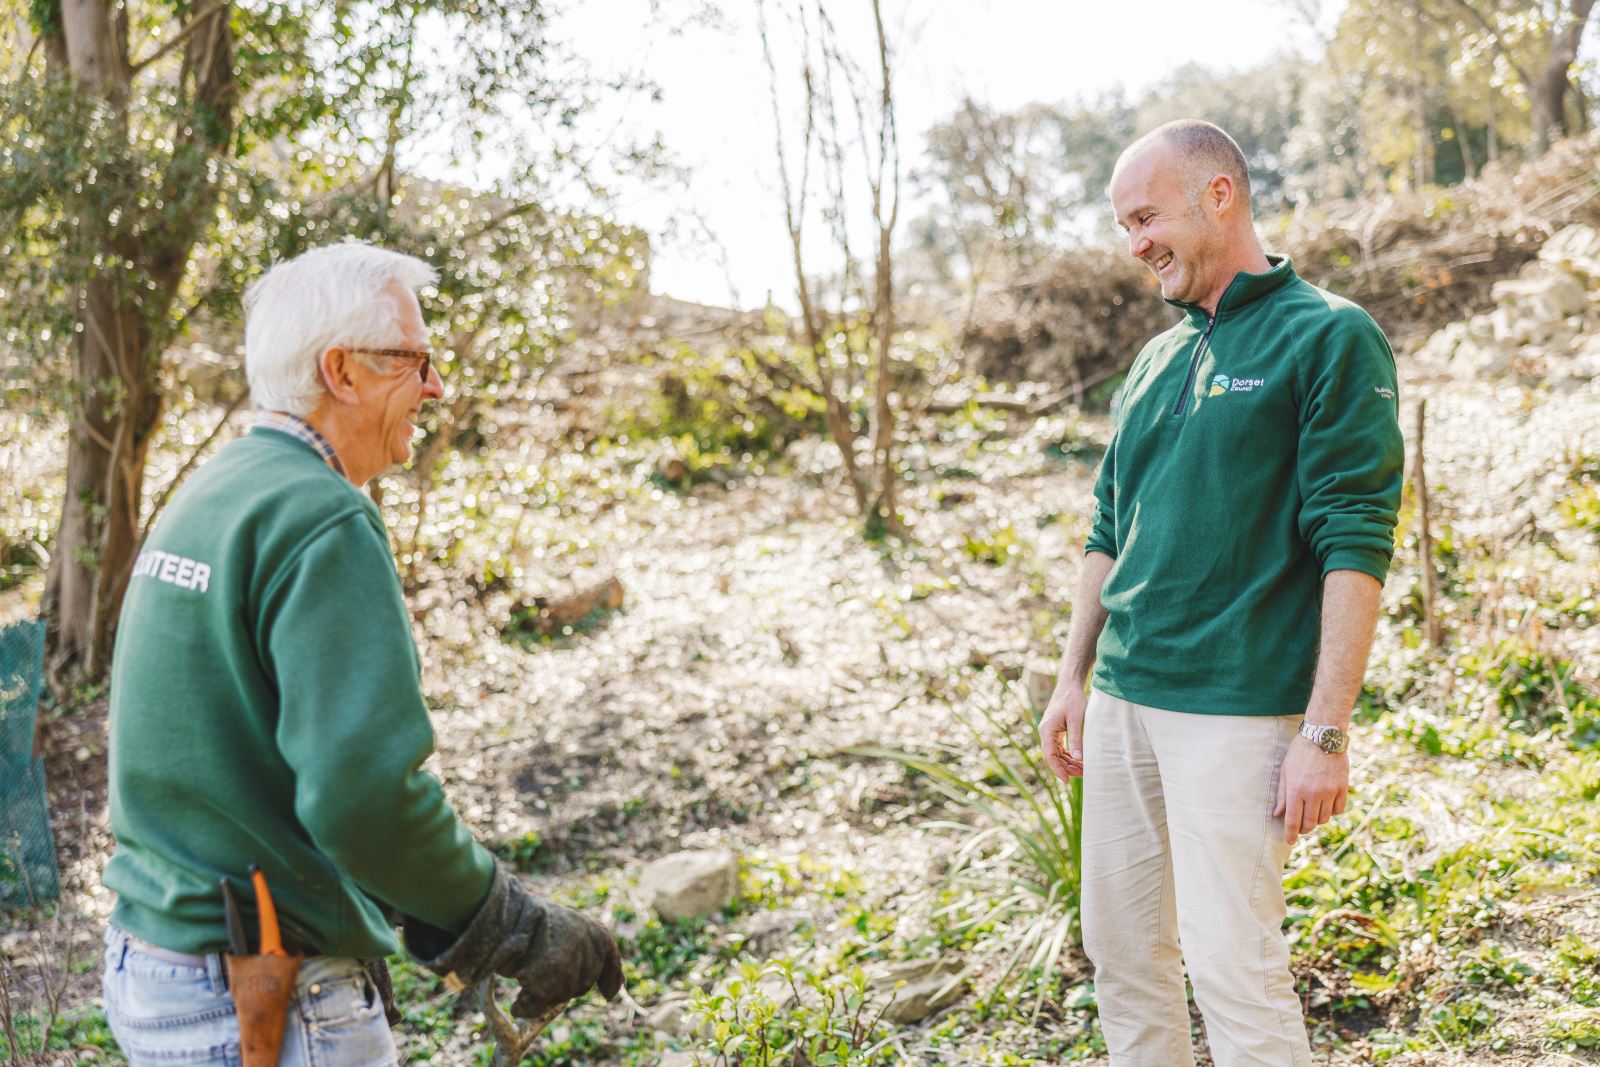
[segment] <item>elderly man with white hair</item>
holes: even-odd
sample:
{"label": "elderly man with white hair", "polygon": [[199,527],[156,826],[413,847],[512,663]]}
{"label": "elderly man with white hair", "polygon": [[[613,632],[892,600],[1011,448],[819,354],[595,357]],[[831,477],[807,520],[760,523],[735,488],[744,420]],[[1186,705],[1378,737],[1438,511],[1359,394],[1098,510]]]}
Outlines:
{"label": "elderly man with white hair", "polygon": [[470,984],[497,973],[520,981],[517,1015],[540,1016],[594,987],[614,997],[622,980],[617,943],[601,924],[531,895],[460,823],[434,778],[419,768],[434,748],[412,633],[380,514],[361,487],[389,466],[406,461],[421,405],[443,395],[415,291],[436,277],[426,262],[351,241],[311,251],[268,272],[246,297],[246,365],[258,416],[253,430],[211,459],[180,488],[143,548],[130,582],[112,665],[109,808],[117,848],[103,875],[117,899],[106,939],[104,986],[108,1020],[130,1063],[238,1064],[241,1034],[224,955],[231,943],[225,895],[235,896],[244,930],[271,941],[249,872],[260,865],[287,952],[303,957],[281,1028],[281,1064],[383,1064],[397,1061],[383,1004],[384,971],[368,964],[397,951],[397,920],[412,954],[435,971]]}

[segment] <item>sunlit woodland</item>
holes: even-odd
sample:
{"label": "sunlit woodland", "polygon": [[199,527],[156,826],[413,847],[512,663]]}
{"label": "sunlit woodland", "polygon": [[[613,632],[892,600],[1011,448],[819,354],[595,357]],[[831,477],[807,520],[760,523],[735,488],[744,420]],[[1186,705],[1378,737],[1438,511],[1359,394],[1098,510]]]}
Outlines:
{"label": "sunlit woodland", "polygon": [[[440,272],[421,300],[446,394],[425,410],[410,463],[372,482],[405,592],[439,749],[429,764],[465,823],[538,893],[605,919],[620,939],[628,995],[578,1000],[526,1048],[529,1064],[695,1065],[1108,1063],[1078,917],[1080,793],[1043,767],[1034,726],[1056,678],[1117,391],[1142,344],[1178,319],[1115,230],[1105,191],[1121,149],[1163,121],[1200,116],[1232,133],[1250,162],[1260,238],[1310,281],[1360,303],[1386,332],[1398,359],[1406,486],[1374,649],[1353,721],[1350,810],[1297,843],[1285,874],[1292,967],[1318,1064],[1600,1064],[1600,134],[1600,16],[1588,0],[1264,0],[1304,21],[1312,49],[1247,68],[1208,54],[1151,84],[999,107],[969,95],[929,128],[901,122],[917,38],[907,2],[653,0],[636,11],[655,34],[722,33],[759,59],[763,77],[727,90],[763,101],[768,125],[743,152],[771,197],[764,237],[792,266],[781,290],[724,305],[672,297],[654,265],[669,242],[718,244],[686,217],[670,233],[628,212],[629,189],[673,190],[698,165],[667,140],[595,122],[660,97],[647,68],[622,77],[592,68],[561,28],[566,1],[0,0],[0,624],[45,623],[26,732],[0,732],[0,804],[24,805],[28,761],[40,757],[56,885],[35,884],[13,819],[0,823],[0,1063],[124,1063],[100,1005],[100,935],[106,919],[108,671],[124,592],[139,548],[182,481],[251,423],[242,359],[243,291],[273,263],[347,236],[416,254]],[[489,1064],[504,1036],[478,1003],[397,956],[393,959],[404,1063]],[[650,865],[691,851],[727,883],[700,906],[666,905]]]}

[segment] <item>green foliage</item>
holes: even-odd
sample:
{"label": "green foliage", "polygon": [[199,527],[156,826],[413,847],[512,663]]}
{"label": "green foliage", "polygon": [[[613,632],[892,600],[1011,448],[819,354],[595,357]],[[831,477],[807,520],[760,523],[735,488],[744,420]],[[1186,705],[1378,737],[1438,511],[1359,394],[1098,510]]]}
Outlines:
{"label": "green foliage", "polygon": [[71,1050],[73,1064],[122,1064],[126,1062],[111,1032],[102,1008],[97,1002],[91,1002],[64,1012],[54,1019],[47,1043],[42,1043],[40,1031],[44,1019],[38,1014],[27,1012],[12,1020],[13,1041],[0,1030],[0,1062],[45,1062],[41,1050],[59,1054]]}
{"label": "green foliage", "polygon": [[1600,1050],[1600,1010],[1590,1008],[1559,1010],[1550,1014],[1545,1021],[1544,1036],[1568,1051],[1587,1050]]}
{"label": "green foliage", "polygon": [[543,848],[544,843],[542,837],[535,831],[530,830],[520,836],[497,843],[493,848],[493,852],[520,870],[531,871],[545,855]]}
{"label": "green foliage", "polygon": [[859,873],[851,869],[824,862],[803,852],[790,859],[759,851],[742,859],[740,864],[738,901],[742,909],[771,909],[783,907],[804,893],[815,893],[827,898],[846,899],[858,896],[866,890],[866,883]]}
{"label": "green foliage", "polygon": [[627,954],[627,969],[636,973],[639,979],[653,982],[660,986],[669,984],[689,974],[694,965],[713,955],[712,933],[705,920],[665,921],[653,918],[645,923],[632,938],[632,951]]}
{"label": "green foliage", "polygon": [[668,441],[687,468],[688,481],[703,481],[715,468],[780,453],[793,439],[822,431],[822,399],[806,385],[797,351],[773,344],[701,351],[681,342],[667,351],[641,361],[655,372],[654,392],[643,406],[615,407],[606,412],[607,435],[617,440],[644,439]]}
{"label": "green foliage", "polygon": [[1470,997],[1448,1001],[1429,1012],[1426,1017],[1426,1026],[1442,1043],[1456,1045],[1471,1045],[1495,1023],[1497,1016],[1493,1009],[1481,1000]]}
{"label": "green foliage", "polygon": [[1557,511],[1567,523],[1575,529],[1600,537],[1600,474],[1589,474],[1585,468],[1581,478],[1575,478],[1575,486],[1562,496],[1557,503]]}
{"label": "green foliage", "polygon": [[836,973],[817,972],[784,959],[762,966],[743,964],[722,990],[694,995],[687,1013],[705,1035],[695,1053],[695,1063],[707,1067],[787,1067],[803,1063],[824,1067],[867,1067],[898,1062],[881,1019],[888,998],[875,998],[860,967]]}
{"label": "green foliage", "polygon": [[1475,675],[1478,682],[1485,686],[1512,729],[1528,732],[1558,729],[1566,733],[1574,745],[1588,747],[1600,742],[1600,698],[1576,680],[1577,668],[1572,662],[1554,656],[1521,639],[1509,638],[1483,653],[1468,653],[1460,658],[1459,669],[1463,676]]}
{"label": "green foliage", "polygon": [[951,708],[969,734],[981,760],[975,768],[964,759],[969,749],[941,745],[935,756],[867,747],[849,749],[851,753],[892,759],[923,776],[971,820],[934,824],[967,836],[948,873],[951,896],[940,912],[946,939],[983,954],[1000,953],[1007,962],[994,987],[998,995],[1017,978],[1055,971],[1063,952],[1078,940],[1082,861],[1081,852],[1082,779],[1063,787],[1043,764],[1026,710],[990,707],[982,698],[975,701],[975,716]]}
{"label": "green foliage", "polygon": [[1334,822],[1320,832],[1320,841],[1291,864],[1285,883],[1289,911],[1287,934],[1301,968],[1315,976],[1313,999],[1337,1011],[1376,1009],[1393,1019],[1414,1019],[1414,1031],[1383,1038],[1389,1051],[1437,1049],[1441,1044],[1495,1048],[1512,1040],[1498,1027],[1500,1004],[1514,998],[1555,1005],[1593,1005],[1600,994],[1593,947],[1574,937],[1555,943],[1547,952],[1513,951],[1495,937],[1522,902],[1544,895],[1585,891],[1600,874],[1600,819],[1593,798],[1600,795],[1600,757],[1591,752],[1569,753],[1513,791],[1481,782],[1457,800],[1448,818],[1436,817],[1437,807],[1415,799],[1459,778],[1440,774],[1440,782],[1412,768],[1356,801],[1359,823]]}
{"label": "green foliage", "polygon": [[1002,565],[1022,551],[1022,545],[1014,527],[1008,523],[982,534],[967,536],[962,547],[968,556],[977,561],[994,565]]}

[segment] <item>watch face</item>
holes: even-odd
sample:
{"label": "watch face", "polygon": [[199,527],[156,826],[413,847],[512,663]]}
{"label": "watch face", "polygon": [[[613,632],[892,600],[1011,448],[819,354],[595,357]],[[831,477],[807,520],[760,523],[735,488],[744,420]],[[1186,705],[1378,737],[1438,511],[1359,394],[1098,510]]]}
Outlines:
{"label": "watch face", "polygon": [[1345,750],[1347,742],[1346,735],[1335,726],[1313,726],[1305,723],[1300,731],[1303,735],[1325,753],[1336,754]]}

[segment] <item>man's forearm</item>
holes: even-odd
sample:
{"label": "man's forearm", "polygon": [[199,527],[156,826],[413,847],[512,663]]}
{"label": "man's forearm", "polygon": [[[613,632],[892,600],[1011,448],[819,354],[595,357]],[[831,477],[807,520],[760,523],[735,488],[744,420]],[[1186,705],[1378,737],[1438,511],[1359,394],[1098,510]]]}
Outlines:
{"label": "man's forearm", "polygon": [[1057,691],[1068,686],[1080,693],[1084,690],[1094,663],[1098,639],[1106,621],[1107,613],[1100,600],[1102,586],[1115,560],[1098,551],[1086,553],[1081,566],[1077,593],[1072,606],[1072,615],[1066,647],[1058,674]]}
{"label": "man's forearm", "polygon": [[1312,694],[1306,710],[1306,720],[1314,725],[1333,725],[1343,730],[1348,727],[1353,707],[1360,693],[1376,623],[1382,586],[1375,578],[1354,570],[1334,570],[1324,577],[1319,654]]}

